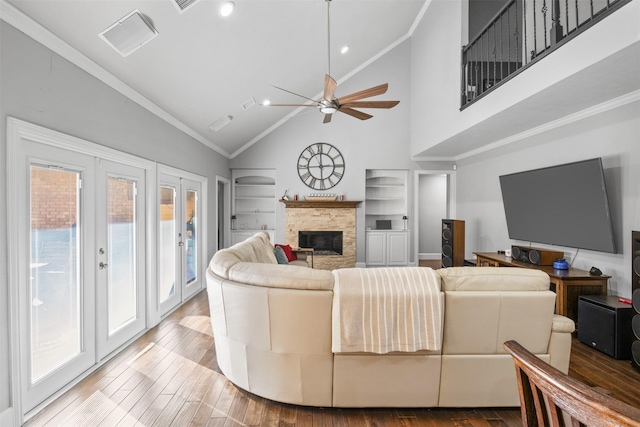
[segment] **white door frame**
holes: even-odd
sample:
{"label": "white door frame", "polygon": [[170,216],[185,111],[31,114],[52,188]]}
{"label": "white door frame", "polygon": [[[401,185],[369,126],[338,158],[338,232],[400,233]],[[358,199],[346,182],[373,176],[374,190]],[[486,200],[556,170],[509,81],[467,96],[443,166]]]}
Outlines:
{"label": "white door frame", "polygon": [[419,240],[420,234],[418,217],[419,213],[419,207],[421,202],[420,197],[420,175],[448,175],[448,192],[449,196],[448,207],[448,213],[451,218],[455,218],[456,212],[456,176],[455,169],[452,170],[414,170],[414,197],[413,214],[414,222],[412,227],[414,235],[413,242],[416,265],[419,263]]}
{"label": "white door frame", "polygon": [[[223,224],[222,230],[224,239],[223,244],[223,248],[229,247],[231,242],[230,235],[231,230],[230,226],[231,210],[231,180],[220,176],[216,176],[216,224]],[[220,211],[220,210],[217,204],[221,194],[218,194],[219,184],[223,184],[223,192],[222,196],[224,201],[222,222],[218,216]],[[219,227],[216,232],[216,245],[218,245],[220,231]],[[216,250],[223,249],[216,246]]]}
{"label": "white door frame", "polygon": [[[182,180],[182,179],[196,182],[200,184],[200,200],[198,204],[200,211],[198,226],[200,251],[198,251],[199,257],[197,278],[199,278],[199,285],[191,289],[188,295],[183,295],[182,289],[179,291],[180,295],[180,302],[184,301],[205,287],[206,268],[208,264],[207,253],[207,212],[208,178],[176,168],[158,163],[157,170],[157,179],[154,192],[158,198],[163,176],[173,177]],[[158,319],[164,317],[179,305],[169,308],[165,305],[161,305],[158,294],[156,289],[154,294],[155,296],[154,304],[157,310]],[[159,199],[157,199],[155,210],[156,214],[156,218],[159,218]],[[155,233],[159,233],[160,221],[155,220],[156,228]],[[182,192],[181,185],[177,188],[177,197],[181,197]],[[159,275],[159,264],[156,269],[156,275]],[[157,244],[157,250],[156,257],[160,249]],[[182,216],[182,212],[180,212],[177,219]]]}
{"label": "white door frame", "polygon": [[[23,166],[19,166],[20,144],[24,141],[31,141],[94,157],[130,165],[144,169],[148,177],[155,177],[157,164],[153,162],[75,137],[24,121],[8,116],[7,121],[7,238],[8,247],[20,247],[20,230],[12,225],[25,221],[19,205],[20,189],[19,183],[26,178],[19,174]],[[18,310],[20,299],[18,285],[23,280],[25,258],[17,251],[8,251],[9,307],[8,317],[11,366],[11,399],[15,422],[20,425],[28,418],[29,414],[25,414],[22,402],[23,384],[24,379],[21,370],[21,362],[26,359],[21,358],[20,343],[21,323]],[[157,203],[155,191],[147,191],[147,201],[146,217],[147,229],[145,243],[148,248],[155,248],[155,215]],[[148,290],[151,283],[155,283],[156,262],[154,251],[147,251],[146,273]],[[35,412],[72,386],[74,380],[31,411]],[[152,293],[147,291],[147,313],[152,312]],[[147,329],[155,325],[160,320],[147,317]],[[148,179],[147,186],[156,181]],[[92,370],[98,366],[97,360]],[[148,321],[155,320],[154,324]]]}

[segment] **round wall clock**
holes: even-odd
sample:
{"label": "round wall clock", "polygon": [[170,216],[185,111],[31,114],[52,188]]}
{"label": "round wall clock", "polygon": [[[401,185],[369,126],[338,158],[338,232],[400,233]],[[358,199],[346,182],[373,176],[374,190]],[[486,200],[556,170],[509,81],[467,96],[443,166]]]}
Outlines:
{"label": "round wall clock", "polygon": [[345,168],[345,162],[339,150],[331,144],[321,142],[312,144],[303,150],[298,160],[297,168],[300,177],[304,184],[310,188],[317,190],[324,190],[329,189],[338,184],[343,176]]}

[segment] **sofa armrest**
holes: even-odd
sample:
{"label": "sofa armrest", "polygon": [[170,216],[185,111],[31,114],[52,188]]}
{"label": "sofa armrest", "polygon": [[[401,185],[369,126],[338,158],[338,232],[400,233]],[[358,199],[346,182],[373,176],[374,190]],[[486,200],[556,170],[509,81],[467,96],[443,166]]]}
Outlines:
{"label": "sofa armrest", "polygon": [[550,356],[550,364],[564,373],[568,373],[570,356],[572,341],[572,334],[575,330],[575,325],[574,321],[564,316],[558,315],[554,315],[553,323],[548,352]]}

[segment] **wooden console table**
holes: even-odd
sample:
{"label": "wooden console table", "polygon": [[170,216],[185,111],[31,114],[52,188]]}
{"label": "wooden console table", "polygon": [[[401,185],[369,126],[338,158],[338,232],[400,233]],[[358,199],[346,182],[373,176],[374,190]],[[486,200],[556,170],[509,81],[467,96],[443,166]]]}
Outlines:
{"label": "wooden console table", "polygon": [[537,269],[543,271],[549,275],[551,284],[555,285],[556,299],[556,313],[562,315],[569,317],[577,323],[577,319],[578,299],[579,295],[607,295],[608,281],[610,276],[602,275],[598,276],[592,275],[587,271],[571,268],[567,270],[561,270],[555,269],[551,266],[541,266],[518,261],[504,255],[504,254],[480,252],[475,252],[477,266],[514,267]]}

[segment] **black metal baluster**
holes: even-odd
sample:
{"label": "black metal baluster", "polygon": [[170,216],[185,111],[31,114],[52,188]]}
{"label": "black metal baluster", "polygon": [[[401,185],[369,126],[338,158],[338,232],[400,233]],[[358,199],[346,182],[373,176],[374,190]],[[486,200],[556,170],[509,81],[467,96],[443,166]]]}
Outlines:
{"label": "black metal baluster", "polygon": [[496,80],[496,61],[497,53],[496,38],[497,40],[496,33],[496,26],[494,21],[493,26],[493,38],[494,36],[493,45],[493,84],[491,85],[495,84]]}
{"label": "black metal baluster", "polygon": [[527,15],[526,11],[527,9],[526,4],[526,0],[523,0],[523,20],[524,42],[524,52],[523,67],[527,63],[529,62],[527,56],[528,51],[527,40],[528,40],[527,33]]}
{"label": "black metal baluster", "polygon": [[537,19],[536,6],[536,2],[537,1],[533,0],[533,23],[534,47],[533,56],[532,54],[532,59],[534,59],[537,54],[538,50],[537,49]]}
{"label": "black metal baluster", "polygon": [[503,27],[503,17],[504,13],[505,12],[501,13],[499,17],[500,25],[500,62],[499,60],[500,66],[500,80],[503,80],[504,76],[503,75]]}
{"label": "black metal baluster", "polygon": [[517,71],[518,67],[519,53],[519,24],[518,13],[517,0],[514,2],[515,8],[515,31],[514,35],[515,39],[515,46],[516,50],[515,55],[515,70],[513,71]]}
{"label": "black metal baluster", "polygon": [[542,14],[543,22],[544,44],[544,50],[546,50],[549,45],[547,42],[547,11],[546,0],[543,0],[543,6],[541,10]]}
{"label": "black metal baluster", "polygon": [[565,15],[566,35],[568,36],[570,31],[569,28],[569,11],[568,13],[569,7],[568,0],[565,0]]}

